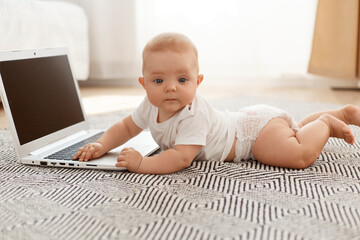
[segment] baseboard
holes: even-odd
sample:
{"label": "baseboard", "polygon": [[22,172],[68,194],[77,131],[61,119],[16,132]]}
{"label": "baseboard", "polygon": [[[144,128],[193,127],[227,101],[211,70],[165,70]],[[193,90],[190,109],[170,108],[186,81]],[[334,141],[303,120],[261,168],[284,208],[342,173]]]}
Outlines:
{"label": "baseboard", "polygon": [[313,88],[329,88],[338,90],[342,89],[343,90],[356,90],[360,89],[360,79],[345,79],[333,78],[308,74],[285,74],[277,78],[273,79],[273,82],[277,84],[275,85],[290,86],[308,87]]}
{"label": "baseboard", "polygon": [[[351,80],[347,79],[337,79],[326,77],[309,74],[284,74],[277,77],[272,76],[266,77],[267,76],[255,77],[243,77],[245,76],[223,78],[211,76],[207,77],[205,83],[211,85],[219,85],[217,84],[226,85],[252,85],[280,87],[299,87],[322,88],[330,88],[338,90],[340,89],[347,90],[360,90],[360,79],[354,79]],[[136,78],[125,78],[123,79],[91,79],[84,81],[78,81],[79,86],[112,86],[127,87],[140,86]]]}
{"label": "baseboard", "polygon": [[85,81],[78,81],[79,85],[79,86],[84,87],[91,86],[112,86],[129,87],[138,86],[139,84],[137,80],[138,79],[131,78],[127,79],[89,79]]}

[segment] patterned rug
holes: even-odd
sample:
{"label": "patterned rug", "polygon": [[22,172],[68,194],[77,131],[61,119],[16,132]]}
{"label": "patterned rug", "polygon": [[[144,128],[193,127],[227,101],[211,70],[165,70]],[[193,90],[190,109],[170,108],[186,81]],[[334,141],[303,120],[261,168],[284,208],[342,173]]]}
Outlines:
{"label": "patterned rug", "polygon": [[[159,239],[338,239],[360,239],[360,128],[352,126],[356,139],[356,144],[351,146],[338,139],[330,139],[318,160],[310,167],[304,170],[297,170],[266,166],[254,160],[244,161],[239,164],[210,161],[196,161],[188,168],[175,174],[163,175],[146,175],[123,172],[29,166],[18,164],[9,132],[5,130],[0,130],[0,239]],[[298,121],[310,112],[341,107],[339,105],[291,101],[284,99],[269,99],[250,97],[240,97],[212,101],[213,105],[219,109],[236,110],[244,106],[260,103],[265,103],[280,107],[292,113]],[[90,118],[92,127],[106,128],[130,112],[118,112]]]}

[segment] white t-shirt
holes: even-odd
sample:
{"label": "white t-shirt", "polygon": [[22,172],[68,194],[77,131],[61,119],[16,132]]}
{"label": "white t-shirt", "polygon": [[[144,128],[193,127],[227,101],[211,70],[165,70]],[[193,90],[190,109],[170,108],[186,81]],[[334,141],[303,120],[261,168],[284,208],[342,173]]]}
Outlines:
{"label": "white t-shirt", "polygon": [[228,111],[222,112],[215,109],[206,102],[206,100],[198,95],[196,95],[191,105],[186,106],[172,117],[166,121],[161,123],[157,123],[158,108],[152,105],[146,97],[135,111],[131,115],[132,118],[136,125],[143,129],[149,128],[154,139],[158,144],[162,150],[172,148],[177,145],[199,145],[203,146],[199,153],[195,159],[204,160],[215,160],[222,161],[226,159],[231,149],[235,136],[235,127],[237,119],[237,115]]}

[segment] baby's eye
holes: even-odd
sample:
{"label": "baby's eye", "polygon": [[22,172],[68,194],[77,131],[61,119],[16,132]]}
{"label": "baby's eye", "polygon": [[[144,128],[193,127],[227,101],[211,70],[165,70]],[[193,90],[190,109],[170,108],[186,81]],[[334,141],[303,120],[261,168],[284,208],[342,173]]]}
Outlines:
{"label": "baby's eye", "polygon": [[164,81],[161,79],[155,79],[154,82],[158,84],[162,83]]}
{"label": "baby's eye", "polygon": [[181,83],[184,83],[188,80],[185,78],[180,78],[178,81]]}

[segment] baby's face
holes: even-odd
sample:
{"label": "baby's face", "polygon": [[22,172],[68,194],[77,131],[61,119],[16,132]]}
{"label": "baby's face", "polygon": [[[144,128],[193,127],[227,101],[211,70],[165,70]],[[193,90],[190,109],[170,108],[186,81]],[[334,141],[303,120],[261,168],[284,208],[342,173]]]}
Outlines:
{"label": "baby's face", "polygon": [[159,114],[168,119],[172,117],[177,112],[193,101],[198,86],[202,80],[202,75],[198,75],[197,59],[192,51],[187,51],[183,53],[179,53],[170,51],[159,51],[155,52],[146,53],[144,60],[143,78],[140,78],[139,81],[146,91],[149,101],[155,106],[159,108]]}

